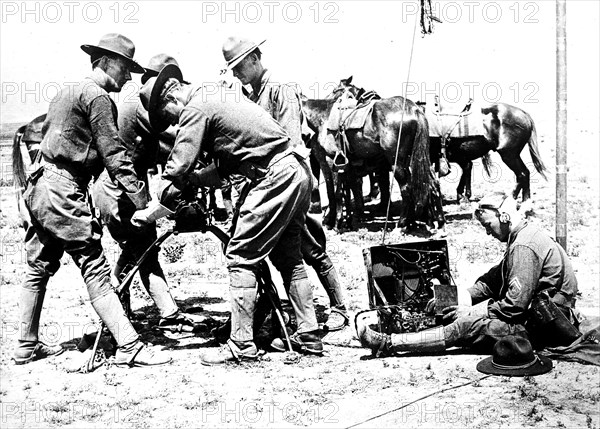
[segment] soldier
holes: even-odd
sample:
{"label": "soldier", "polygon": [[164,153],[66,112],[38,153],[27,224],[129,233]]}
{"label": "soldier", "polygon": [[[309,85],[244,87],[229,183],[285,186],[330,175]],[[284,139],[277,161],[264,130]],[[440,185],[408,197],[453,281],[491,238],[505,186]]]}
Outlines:
{"label": "soldier", "polygon": [[[156,222],[138,228],[131,225],[131,218],[136,208],[116,179],[112,179],[106,169],[94,184],[92,191],[95,203],[101,214],[102,221],[107,227],[114,240],[118,242],[121,252],[113,273],[116,279],[121,279],[157,238]],[[118,124],[120,137],[130,153],[137,176],[144,182],[147,190],[148,186],[147,176],[148,170],[154,168],[157,163],[161,140],[172,146],[175,139],[173,128],[158,134],[151,128],[147,112],[142,105],[140,98],[136,97],[135,102],[126,102],[119,106]],[[158,249],[154,249],[139,268],[139,273],[142,283],[157,306],[161,317],[158,327],[166,329],[192,329],[194,325],[193,316],[181,312],[171,294],[158,258]],[[178,64],[174,58],[165,54],[159,54],[151,58],[141,81],[145,82],[151,77],[156,76],[166,64]]]}
{"label": "soldier", "polygon": [[[266,110],[286,131],[291,139],[292,147],[304,147],[303,136],[303,124],[306,126],[303,116],[300,94],[295,85],[282,83],[273,78],[270,71],[262,65],[262,54],[259,47],[266,41],[255,43],[245,38],[229,37],[224,43],[222,49],[223,55],[226,61],[226,70],[232,70],[234,76],[238,78],[243,85],[250,85],[253,90],[249,93],[243,89],[248,98]],[[306,223],[302,231],[302,255],[307,264],[314,269],[330,300],[331,312],[325,330],[339,330],[348,324],[348,316],[342,290],[336,270],[329,256],[326,252],[326,238],[320,218],[320,214],[309,212],[306,217]],[[279,347],[277,342],[272,345],[276,348],[284,347],[282,341]],[[316,193],[318,197],[318,185],[315,180]]]}
{"label": "soldier", "polygon": [[[532,343],[539,346],[550,345],[567,345],[580,335],[572,323],[577,324],[574,308],[577,291],[577,282],[571,263],[562,247],[540,229],[527,221],[517,209],[517,202],[503,193],[496,193],[483,198],[474,214],[489,235],[509,245],[501,262],[478,279],[459,305],[444,309],[444,319],[449,325],[415,333],[395,334],[389,335],[376,332],[370,329],[364,320],[357,320],[357,331],[363,346],[378,350],[424,352],[439,352],[453,346],[476,348],[490,353],[496,341],[510,335],[515,335],[530,339]],[[429,305],[436,305],[434,300]]]}
{"label": "soldier", "polygon": [[119,92],[125,83],[131,79],[130,72],[141,73],[145,70],[133,60],[135,48],[131,40],[119,34],[110,33],[103,36],[97,45],[81,45],[82,50],[91,56],[92,74],[76,86],[64,88],[52,101],[43,129],[40,166],[29,179],[24,198],[29,218],[25,224],[26,231],[25,244],[28,266],[20,298],[21,318],[21,337],[13,358],[17,364],[23,364],[62,352],[61,346],[51,347],[40,342],[38,337],[39,321],[47,284],[50,277],[60,268],[60,259],[66,250],[80,269],[88,290],[92,306],[115,338],[118,346],[114,362],[119,365],[142,366],[165,364],[170,361],[169,357],[144,345],[127,318],[111,284],[109,267],[101,246],[101,225],[94,216],[87,189],[90,180],[106,168],[109,175],[126,194],[136,208],[144,208],[147,202],[145,185],[137,177],[125,147],[119,138],[116,125],[117,110],[107,93]]}
{"label": "soldier", "polygon": [[[313,305],[311,286],[306,274],[300,252],[300,233],[310,201],[311,173],[304,156],[290,148],[290,139],[283,129],[262,109],[239,95],[233,94],[224,87],[215,94],[180,83],[182,79],[179,68],[168,64],[156,78],[151,78],[142,89],[140,96],[149,113],[150,123],[155,130],[165,129],[169,124],[179,124],[176,141],[164,171],[159,193],[159,205],[135,213],[132,222],[145,224],[174,211],[184,188],[190,183],[197,186],[219,186],[222,179],[232,174],[241,174],[250,180],[239,200],[239,215],[225,253],[230,277],[231,311],[231,333],[226,348],[217,353],[203,356],[202,363],[208,365],[220,364],[233,360],[253,360],[259,356],[253,337],[253,322],[257,291],[257,265],[268,256],[281,274],[298,322],[298,330],[291,337],[297,348],[310,353],[321,354],[323,350]],[[216,163],[195,173],[194,168],[205,151]]]}

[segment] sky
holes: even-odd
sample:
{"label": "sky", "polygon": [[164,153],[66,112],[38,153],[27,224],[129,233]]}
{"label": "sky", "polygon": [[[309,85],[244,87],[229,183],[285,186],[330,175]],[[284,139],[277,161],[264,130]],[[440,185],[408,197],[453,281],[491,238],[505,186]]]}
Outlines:
{"label": "sky", "polygon": [[[132,39],[136,46],[136,60],[144,66],[152,55],[165,52],[177,58],[186,79],[196,84],[214,82],[223,66],[221,47],[224,40],[231,35],[244,36],[256,41],[268,39],[262,47],[264,64],[279,80],[298,83],[308,98],[323,98],[340,79],[352,76],[356,85],[377,91],[383,96],[406,95],[413,100],[432,100],[433,94],[439,93],[444,103],[462,105],[472,96],[477,104],[501,101],[518,106],[532,114],[536,122],[553,127],[555,119],[556,29],[555,1],[432,1],[435,13],[443,22],[435,25],[433,34],[422,36],[416,23],[419,1],[203,1],[53,1],[0,1],[0,36],[1,122],[25,122],[46,111],[49,103],[60,87],[80,80],[89,73],[89,59],[79,46],[83,44],[96,44],[104,33],[119,32]],[[599,2],[595,0],[567,0],[568,79],[569,121],[599,121]],[[140,83],[136,75],[116,98],[135,95]]]}

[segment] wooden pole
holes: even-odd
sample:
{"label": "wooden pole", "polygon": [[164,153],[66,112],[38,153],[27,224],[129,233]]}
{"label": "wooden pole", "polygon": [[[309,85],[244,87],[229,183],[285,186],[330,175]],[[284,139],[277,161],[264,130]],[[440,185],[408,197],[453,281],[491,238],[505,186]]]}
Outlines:
{"label": "wooden pole", "polygon": [[556,115],[556,240],[566,251],[567,247],[567,46],[566,23],[566,0],[556,0],[556,98],[557,102]]}

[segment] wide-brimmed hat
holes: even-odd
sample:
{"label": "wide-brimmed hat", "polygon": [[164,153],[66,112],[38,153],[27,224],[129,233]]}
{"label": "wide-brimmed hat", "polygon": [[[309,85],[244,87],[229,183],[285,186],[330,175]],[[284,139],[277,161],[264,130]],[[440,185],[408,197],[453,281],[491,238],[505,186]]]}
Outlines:
{"label": "wide-brimmed hat", "polygon": [[128,38],[120,34],[114,33],[110,33],[103,36],[102,37],[97,45],[91,45],[87,44],[81,45],[81,49],[89,55],[99,51],[108,53],[115,54],[127,60],[130,67],[130,72],[135,73],[145,73],[145,69],[141,66],[133,59],[135,51],[135,47],[132,41]]}
{"label": "wide-brimmed hat", "polygon": [[232,37],[227,38],[222,47],[223,56],[226,62],[225,69],[230,69],[234,67],[238,64],[249,54],[264,43],[266,39],[258,43],[255,43],[249,39],[232,36]]}
{"label": "wide-brimmed hat", "polygon": [[534,353],[530,342],[525,338],[518,336],[509,335],[497,341],[494,346],[492,356],[482,360],[477,365],[477,370],[483,373],[495,375],[514,376],[528,376],[544,374],[550,371],[553,366],[551,359]]}
{"label": "wide-brimmed hat", "polygon": [[173,64],[179,67],[177,60],[173,57],[165,53],[161,53],[154,56],[150,59],[148,64],[145,68],[145,71],[141,78],[142,85],[148,80],[148,79],[152,77],[157,76],[164,67],[169,64]]}
{"label": "wide-brimmed hat", "polygon": [[161,132],[165,130],[169,127],[170,123],[161,116],[158,108],[160,104],[160,96],[164,85],[170,78],[174,78],[181,82],[182,82],[182,73],[178,66],[174,64],[167,64],[156,77],[152,77],[148,79],[140,91],[140,97],[143,107],[148,111],[150,124],[155,132]]}

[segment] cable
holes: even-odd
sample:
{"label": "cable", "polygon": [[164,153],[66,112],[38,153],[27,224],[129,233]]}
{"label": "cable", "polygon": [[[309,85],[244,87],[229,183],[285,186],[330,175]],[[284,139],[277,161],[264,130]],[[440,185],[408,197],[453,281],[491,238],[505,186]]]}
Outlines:
{"label": "cable", "polygon": [[460,385],[453,386],[436,391],[421,397],[394,409],[385,412],[365,420],[347,427],[344,429],[350,429],[361,425],[365,423],[369,422],[386,415],[400,410],[419,401],[440,393],[466,386],[475,382],[481,381],[487,378],[491,377],[491,375],[487,375]]}
{"label": "cable", "polygon": [[[393,176],[390,182],[390,189],[386,212],[386,217],[384,225],[382,240],[382,244],[385,245],[385,240],[387,232],[387,225],[388,223],[392,197],[393,186],[395,179],[395,174],[396,170],[402,131],[407,97],[407,91],[408,85],[405,85],[403,97],[403,101],[402,112],[399,129],[399,132],[394,163],[392,170]],[[414,49],[418,19],[415,15],[415,22],[412,41],[406,82],[410,82],[410,74]]]}

